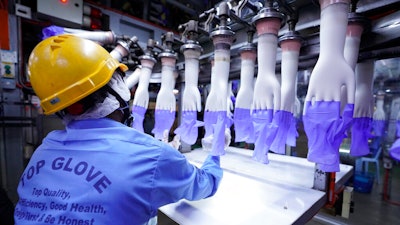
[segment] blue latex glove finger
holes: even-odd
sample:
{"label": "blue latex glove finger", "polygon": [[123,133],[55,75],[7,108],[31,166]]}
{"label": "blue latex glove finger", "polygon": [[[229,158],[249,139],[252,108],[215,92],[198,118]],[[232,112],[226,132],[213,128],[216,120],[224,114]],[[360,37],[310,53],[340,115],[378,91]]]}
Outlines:
{"label": "blue latex glove finger", "polygon": [[368,141],[372,136],[370,132],[372,125],[372,118],[368,117],[361,117],[359,118],[354,118],[353,121],[351,140],[350,153],[351,156],[361,156],[368,155],[370,151]]}
{"label": "blue latex glove finger", "polygon": [[163,139],[165,129],[169,131],[174,122],[175,118],[175,111],[165,110],[155,110],[155,124],[153,129],[152,132],[153,133],[155,138],[160,140]]}
{"label": "blue latex glove finger", "polygon": [[181,124],[180,125],[174,132],[176,134],[180,136],[181,140],[188,144],[192,145],[196,142],[198,135],[198,127],[203,126],[203,122],[197,120],[197,111],[183,111],[182,116]]}
{"label": "blue latex glove finger", "polygon": [[252,118],[250,113],[250,109],[240,108],[236,108],[234,112],[234,120],[235,138],[235,142],[249,141],[254,138],[254,132],[253,123],[251,122]]}
{"label": "blue latex glove finger", "polygon": [[[213,125],[217,122],[218,114],[220,112],[216,111],[206,111],[204,114],[204,124],[205,132],[204,137],[207,137],[213,134],[214,133],[213,129]],[[227,113],[224,111],[223,111],[223,112]]]}
{"label": "blue latex glove finger", "polygon": [[375,136],[379,137],[384,135],[384,133],[386,122],[385,120],[373,120],[373,124],[372,124],[374,136]]}
{"label": "blue latex glove finger", "polygon": [[58,35],[63,34],[64,34],[64,28],[62,27],[57,26],[53,25],[47,27],[42,30],[42,40],[43,40],[49,37]]}
{"label": "blue latex glove finger", "polygon": [[293,147],[297,146],[296,145],[296,140],[298,136],[297,127],[297,119],[292,115],[292,116],[289,129],[287,135],[287,137],[286,144]]}
{"label": "blue latex glove finger", "polygon": [[268,156],[267,156],[269,148],[266,143],[267,133],[268,129],[268,126],[272,121],[273,110],[254,110],[251,115],[253,122],[255,137],[255,143],[254,141],[255,147],[253,153],[253,159],[259,162],[267,164],[269,163]]}
{"label": "blue latex glove finger", "polygon": [[312,105],[310,101],[305,102],[305,112],[303,118],[304,129],[307,135],[308,139],[308,160],[320,164],[325,164],[330,165],[336,162],[336,152],[338,149],[335,150],[335,145],[334,141],[336,134],[336,127],[340,122],[337,121],[340,120],[340,102],[326,102],[320,101],[316,102]]}
{"label": "blue latex glove finger", "polygon": [[392,145],[390,149],[389,148],[389,153],[392,158],[398,161],[400,161],[400,139],[397,139]]}
{"label": "blue latex glove finger", "polygon": [[144,132],[143,125],[144,117],[147,109],[143,107],[134,105],[132,108],[131,113],[131,114],[133,118],[132,127],[139,131],[143,133]]}
{"label": "blue latex glove finger", "polygon": [[288,133],[292,120],[292,113],[287,111],[280,110],[276,112],[274,116],[274,120],[276,121],[278,128],[274,139],[270,147],[270,150],[276,153],[281,154],[285,154],[285,146],[287,139]]}
{"label": "blue latex glove finger", "polygon": [[214,133],[213,134],[213,141],[210,155],[217,156],[224,155],[225,153],[225,131],[227,118],[226,113],[227,112],[223,111],[218,113],[217,121],[213,126]]}

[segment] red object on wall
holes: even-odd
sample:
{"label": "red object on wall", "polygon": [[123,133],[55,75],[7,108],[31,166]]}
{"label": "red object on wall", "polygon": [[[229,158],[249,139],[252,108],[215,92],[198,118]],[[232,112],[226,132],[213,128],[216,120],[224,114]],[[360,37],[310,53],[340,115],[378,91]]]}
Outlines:
{"label": "red object on wall", "polygon": [[0,21],[2,21],[0,24],[0,49],[9,50],[10,50],[9,37],[9,27],[8,18],[8,14],[7,10],[1,9],[0,10]]}

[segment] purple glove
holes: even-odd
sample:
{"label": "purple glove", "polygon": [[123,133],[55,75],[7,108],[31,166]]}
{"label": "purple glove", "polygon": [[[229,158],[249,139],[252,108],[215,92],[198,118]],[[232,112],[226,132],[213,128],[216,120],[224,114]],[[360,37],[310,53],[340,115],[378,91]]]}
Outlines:
{"label": "purple glove", "polygon": [[369,154],[370,150],[368,140],[374,136],[370,134],[372,123],[372,118],[368,117],[361,117],[359,118],[354,118],[353,121],[351,140],[350,153],[351,156],[355,156],[355,157],[367,155]]}
{"label": "purple glove", "polygon": [[379,137],[384,135],[384,133],[386,122],[385,120],[373,120],[372,126],[374,134],[374,136],[375,136]]}
{"label": "purple glove", "polygon": [[133,118],[132,127],[141,132],[144,133],[143,124],[144,116],[146,112],[147,109],[143,107],[135,105],[132,107],[131,114]]}
{"label": "purple glove", "polygon": [[400,139],[397,139],[392,145],[390,149],[389,148],[389,153],[392,158],[398,161],[400,161]]}
{"label": "purple glove", "polygon": [[42,40],[43,40],[49,37],[59,35],[64,33],[64,28],[62,27],[57,26],[53,25],[51,26],[49,26],[43,29],[42,32],[43,35]]}
{"label": "purple glove", "polygon": [[267,154],[268,154],[269,146],[265,143],[267,142],[266,138],[267,138],[268,125],[272,122],[273,111],[274,110],[271,109],[267,110],[257,110],[253,111],[251,115],[252,117],[254,129],[255,137],[255,147],[253,153],[253,159],[259,162],[266,164],[270,163],[269,162]]}
{"label": "purple glove", "polygon": [[213,133],[213,140],[211,152],[210,154],[214,156],[220,156],[225,154],[225,129],[227,126],[227,118],[226,111],[219,111],[217,115],[217,120],[213,127],[214,132]]}
{"label": "purple glove", "polygon": [[153,133],[155,138],[161,140],[164,138],[164,131],[167,130],[169,131],[174,122],[175,118],[175,111],[165,110],[155,110],[155,124],[153,129],[152,132]]}
{"label": "purple glove", "polygon": [[[266,146],[269,146],[269,149],[272,150],[271,147],[273,142],[276,137],[278,131],[279,125],[280,116],[278,112],[278,110],[273,116],[272,122],[270,122],[267,126],[267,131],[265,139],[265,142]],[[278,117],[276,114],[276,113],[278,113]],[[275,151],[273,151],[276,153],[279,153]]]}
{"label": "purple glove", "polygon": [[296,145],[296,140],[298,136],[297,127],[297,118],[294,117],[292,113],[292,116],[289,129],[287,135],[287,137],[286,144],[290,146],[295,147]]}
{"label": "purple glove", "polygon": [[304,129],[308,138],[308,146],[309,150],[308,155],[308,160],[319,164],[323,164],[327,167],[337,167],[339,153],[338,153],[340,144],[346,135],[345,133],[351,124],[354,108],[354,104],[347,104],[344,110],[342,118],[340,115],[340,102],[332,101],[331,102],[317,101],[312,105],[310,101],[307,101],[305,107],[305,113],[303,117]]}
{"label": "purple glove", "polygon": [[204,123],[205,133],[204,137],[207,137],[213,134],[213,125],[216,124],[218,118],[218,114],[221,112],[224,112],[226,115],[226,111],[205,111],[204,116]]}
{"label": "purple glove", "polygon": [[276,124],[278,128],[274,139],[270,147],[270,150],[276,153],[281,154],[285,154],[285,146],[287,139],[288,133],[292,120],[293,116],[291,112],[280,110],[275,113],[274,118],[273,120],[276,121]]}
{"label": "purple glove", "polygon": [[341,148],[340,147],[341,142],[342,144],[343,139],[347,137],[347,133],[348,129],[352,126],[353,120],[354,108],[354,104],[347,104],[343,110],[343,113],[339,122],[336,135],[334,141],[336,145],[337,149]]}
{"label": "purple glove", "polygon": [[197,120],[197,111],[183,111],[182,116],[182,118],[180,126],[176,129],[175,129],[174,133],[180,136],[181,140],[190,145],[194,144],[196,142],[198,135],[198,127],[203,126],[203,122]]}
{"label": "purple glove", "polygon": [[400,120],[398,120],[396,124],[396,137],[400,137]]}
{"label": "purple glove", "polygon": [[336,161],[332,164],[319,164],[319,167],[322,171],[327,172],[339,172],[340,170],[340,157],[339,152],[337,152]]}
{"label": "purple glove", "polygon": [[341,122],[338,127],[337,132],[334,138],[333,145],[334,150],[335,148],[335,162],[331,164],[321,164],[320,166],[321,170],[325,171],[326,172],[339,172],[340,170],[340,158],[339,149],[343,139],[347,137],[347,133],[346,135],[347,130],[351,127],[353,120],[354,108],[354,104],[347,104],[344,109],[343,114],[341,118]]}
{"label": "purple glove", "polygon": [[235,142],[240,142],[244,141],[250,143],[254,142],[254,130],[253,123],[249,122],[252,118],[251,119],[250,109],[240,108],[236,108],[234,112],[234,118],[235,138]]}

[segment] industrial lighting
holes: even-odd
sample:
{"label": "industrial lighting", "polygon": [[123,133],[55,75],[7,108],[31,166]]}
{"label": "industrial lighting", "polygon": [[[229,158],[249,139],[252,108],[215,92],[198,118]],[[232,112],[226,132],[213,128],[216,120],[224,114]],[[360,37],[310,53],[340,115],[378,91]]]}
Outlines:
{"label": "industrial lighting", "polygon": [[[101,18],[102,16],[102,11],[100,9],[92,7],[88,5],[84,5],[83,8],[83,15],[86,15],[93,18]],[[64,0],[66,1],[68,0]]]}
{"label": "industrial lighting", "polygon": [[88,28],[92,30],[101,30],[102,28],[102,11],[99,9],[92,7],[88,5],[84,5],[83,8],[83,27]]}
{"label": "industrial lighting", "polygon": [[68,2],[68,0],[58,0],[63,4],[67,4]]}
{"label": "industrial lighting", "polygon": [[92,30],[100,30],[102,28],[102,24],[100,20],[96,18],[92,18],[88,16],[84,15],[83,18],[83,26],[87,28],[90,28]]}

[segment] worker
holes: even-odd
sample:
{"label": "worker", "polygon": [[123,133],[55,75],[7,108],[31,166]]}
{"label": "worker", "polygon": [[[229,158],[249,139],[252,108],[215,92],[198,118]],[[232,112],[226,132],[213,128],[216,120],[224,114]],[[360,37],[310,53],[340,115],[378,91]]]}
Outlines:
{"label": "worker", "polygon": [[56,113],[65,122],[65,130],[51,131],[36,150],[20,179],[18,187],[19,200],[15,208],[14,218],[16,224],[156,224],[158,207],[184,199],[198,200],[212,196],[216,193],[223,174],[219,164],[219,157],[208,155],[200,169],[189,163],[181,153],[167,144],[139,131],[127,125],[129,110],[127,102],[130,98],[130,92],[124,82],[124,72],[128,68],[112,58],[106,50],[92,41],[68,35],[60,35],[47,38],[39,43],[33,50],[29,58],[27,69],[31,84],[40,101],[45,115]]}

